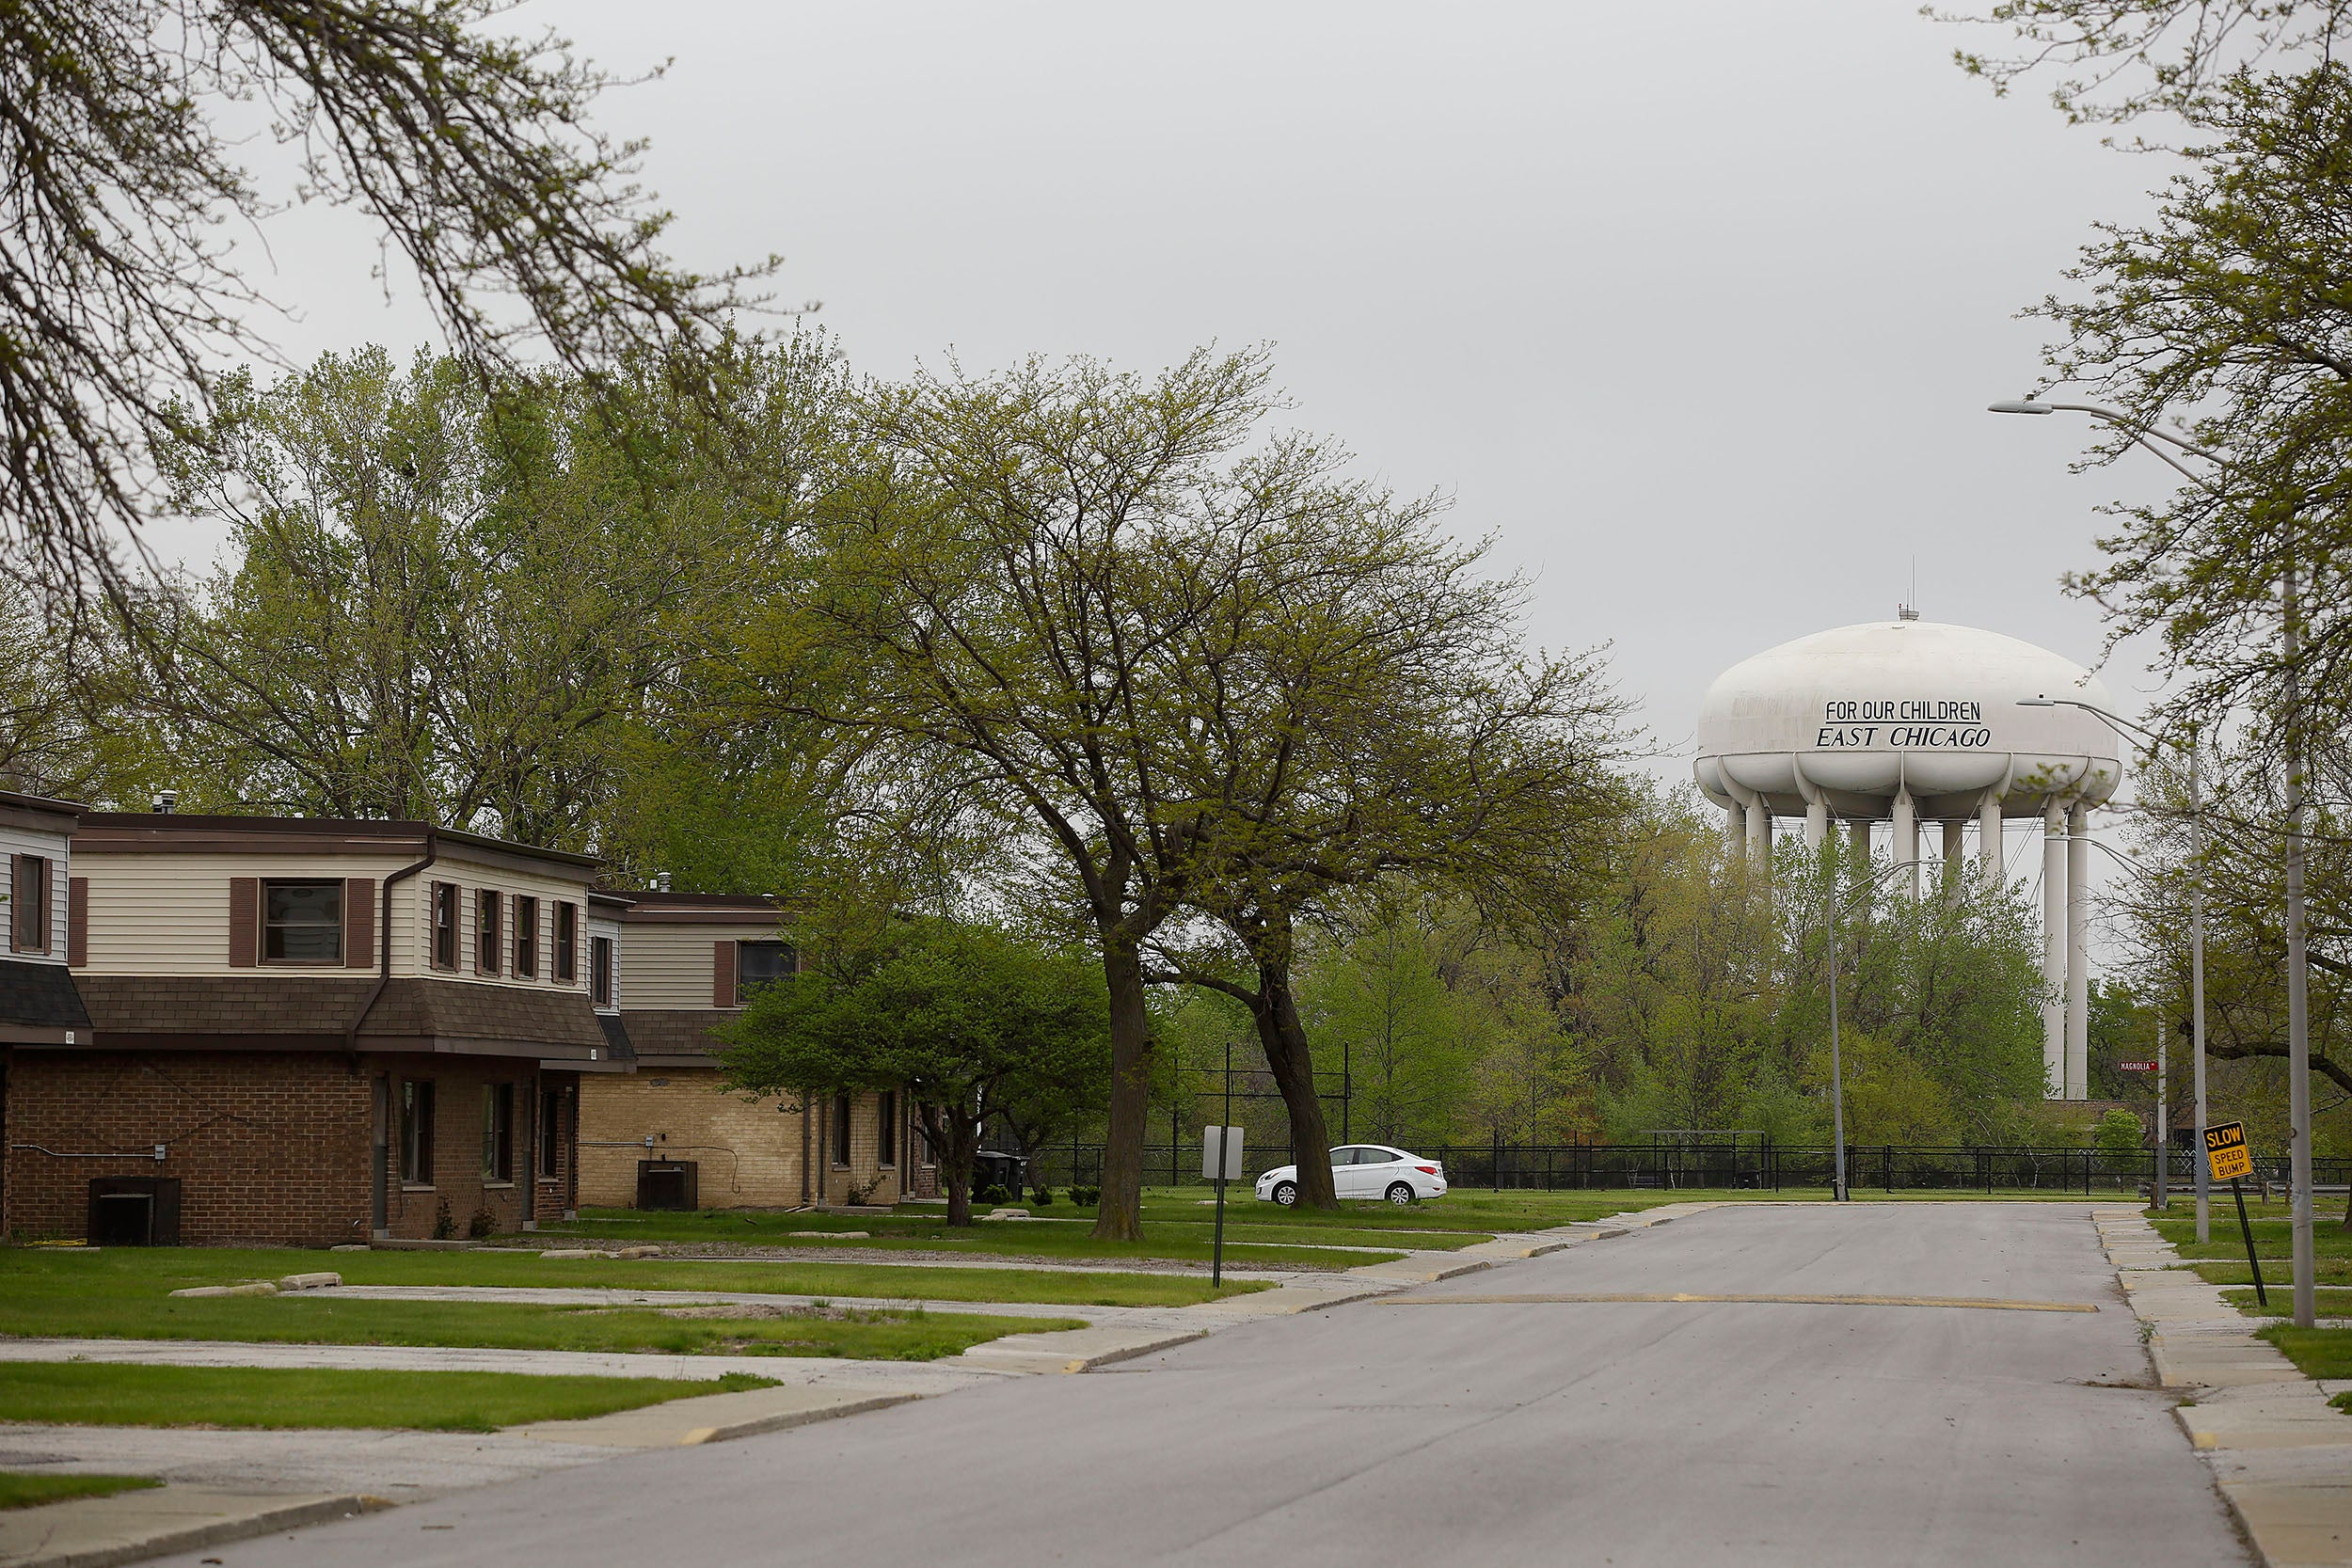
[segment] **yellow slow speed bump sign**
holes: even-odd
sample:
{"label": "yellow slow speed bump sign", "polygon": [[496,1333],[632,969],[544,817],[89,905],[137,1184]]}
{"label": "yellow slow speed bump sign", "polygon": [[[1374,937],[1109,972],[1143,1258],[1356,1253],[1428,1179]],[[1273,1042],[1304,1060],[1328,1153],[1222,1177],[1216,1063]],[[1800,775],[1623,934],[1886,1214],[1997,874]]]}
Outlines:
{"label": "yellow slow speed bump sign", "polygon": [[2212,1180],[2216,1181],[2233,1180],[2252,1176],[2252,1163],[2242,1121],[2210,1125],[2205,1131],[2205,1144]]}

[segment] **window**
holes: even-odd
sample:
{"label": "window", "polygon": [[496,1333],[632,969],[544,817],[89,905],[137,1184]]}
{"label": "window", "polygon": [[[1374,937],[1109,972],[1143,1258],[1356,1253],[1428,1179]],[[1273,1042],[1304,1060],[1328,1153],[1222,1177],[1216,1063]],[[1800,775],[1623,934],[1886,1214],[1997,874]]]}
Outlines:
{"label": "window", "polygon": [[344,884],[339,880],[266,880],[262,883],[263,926],[262,959],[266,963],[340,965],[342,961],[342,927]]}
{"label": "window", "polygon": [[515,1087],[510,1084],[496,1084],[484,1086],[482,1137],[482,1175],[485,1181],[511,1181],[513,1178],[512,1135]]}
{"label": "window", "polygon": [[850,1096],[841,1095],[834,1098],[832,1131],[833,1163],[837,1165],[846,1166],[851,1163],[851,1100]]}
{"label": "window", "polygon": [[517,895],[514,900],[514,958],[513,973],[518,977],[529,978],[536,976],[538,960],[539,900],[533,896]]}
{"label": "window", "polygon": [[614,941],[608,936],[595,936],[591,942],[591,983],[592,1002],[598,1006],[612,1006],[614,997]]}
{"label": "window", "polygon": [[563,1092],[556,1088],[543,1088],[540,1096],[537,1149],[537,1174],[543,1179],[552,1180],[559,1177],[563,1122]]}
{"label": "window", "polygon": [[558,982],[567,984],[577,981],[579,907],[564,901],[554,906],[554,928],[552,960],[552,978]]}
{"label": "window", "polygon": [[401,1086],[400,1116],[401,1180],[407,1185],[431,1185],[433,1179],[434,1084],[429,1081],[404,1080]]}
{"label": "window", "polygon": [[50,862],[46,857],[25,854],[13,856],[10,893],[10,944],[13,951],[46,953],[50,948],[49,928]]}
{"label": "window", "polygon": [[493,891],[485,889],[476,893],[476,945],[475,965],[477,973],[496,975],[501,970],[501,895]]}
{"label": "window", "polygon": [[883,1092],[878,1098],[878,1123],[877,1164],[885,1166],[895,1165],[897,1154],[897,1124],[898,1103],[896,1092]]}
{"label": "window", "polygon": [[454,883],[436,882],[432,892],[432,966],[440,970],[453,971],[457,968],[459,944],[459,889]]}
{"label": "window", "polygon": [[743,1005],[755,991],[790,975],[796,969],[796,956],[792,947],[781,940],[739,941],[738,947],[736,1005]]}

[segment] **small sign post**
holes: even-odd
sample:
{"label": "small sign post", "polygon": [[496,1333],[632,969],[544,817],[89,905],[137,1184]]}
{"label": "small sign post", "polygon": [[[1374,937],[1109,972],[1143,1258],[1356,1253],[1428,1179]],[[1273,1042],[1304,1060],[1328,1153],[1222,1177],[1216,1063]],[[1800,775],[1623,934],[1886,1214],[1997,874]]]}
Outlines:
{"label": "small sign post", "polygon": [[1216,1213],[1213,1245],[1213,1290],[1221,1288],[1221,1259],[1226,1182],[1243,1175],[1244,1129],[1231,1125],[1232,1097],[1232,1041],[1226,1044],[1225,1097],[1225,1125],[1203,1128],[1203,1175],[1215,1183]]}
{"label": "small sign post", "polygon": [[2229,1182],[2236,1207],[2259,1306],[2266,1307],[2266,1293],[2244,1203],[2240,1180],[2252,1174],[2252,1163],[2242,1122],[2234,1121],[2209,1125],[2204,1135],[2211,1179]]}

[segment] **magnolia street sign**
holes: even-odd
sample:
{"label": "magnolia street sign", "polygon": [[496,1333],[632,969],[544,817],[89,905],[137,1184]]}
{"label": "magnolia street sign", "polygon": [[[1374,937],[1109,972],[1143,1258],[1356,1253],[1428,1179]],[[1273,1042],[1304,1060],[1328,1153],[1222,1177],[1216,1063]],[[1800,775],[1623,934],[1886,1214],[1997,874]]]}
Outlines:
{"label": "magnolia street sign", "polygon": [[2119,1070],[2134,1072],[2152,1072],[2157,1070],[2158,1064],[2153,1061],[2123,1061],[2117,1064]]}

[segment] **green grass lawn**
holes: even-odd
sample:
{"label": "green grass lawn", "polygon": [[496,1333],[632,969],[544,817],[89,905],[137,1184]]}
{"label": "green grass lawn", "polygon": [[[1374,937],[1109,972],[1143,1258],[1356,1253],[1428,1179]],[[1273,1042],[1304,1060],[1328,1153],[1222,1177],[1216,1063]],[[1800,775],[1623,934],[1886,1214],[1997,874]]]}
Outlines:
{"label": "green grass lawn", "polygon": [[[950,1228],[938,1210],[911,1209],[895,1214],[858,1217],[733,1210],[658,1214],[621,1210],[586,1210],[578,1223],[543,1229],[540,1236],[652,1243],[713,1243],[777,1249],[835,1247],[876,1252],[927,1251],[1090,1261],[1145,1259],[1209,1262],[1212,1251],[1212,1219],[1197,1209],[1181,1220],[1147,1227],[1143,1242],[1100,1243],[1088,1235],[1094,1212],[1062,1206],[1044,1223],[994,1223]],[[1394,1259],[1400,1253],[1373,1254],[1335,1250],[1339,1245],[1379,1244],[1380,1236],[1304,1234],[1270,1219],[1280,1211],[1263,1204],[1267,1220],[1229,1211],[1228,1258],[1267,1267],[1303,1266],[1343,1269]],[[822,1237],[798,1237],[793,1231],[822,1231]],[[863,1239],[841,1234],[860,1230],[871,1233]],[[1462,1245],[1481,1237],[1463,1237],[1450,1244]]]}
{"label": "green grass lawn", "polygon": [[[2292,1285],[2284,1275],[2274,1275],[2265,1272],[2265,1282],[2268,1302],[2267,1309],[2259,1306],[2250,1283],[2245,1289],[2232,1289],[2224,1291],[2224,1300],[2248,1315],[2279,1317],[2292,1314]],[[2352,1317],[2352,1289],[2319,1287],[2314,1290],[2314,1307],[2316,1315],[2323,1317]]]}
{"label": "green grass lawn", "polygon": [[[10,1303],[39,1311],[59,1288],[108,1296],[128,1292],[143,1302],[186,1286],[226,1283],[332,1268],[352,1285],[561,1286],[799,1294],[843,1300],[878,1297],[1108,1306],[1180,1306],[1272,1288],[1264,1282],[1231,1282],[1216,1291],[1205,1277],[1163,1274],[1122,1274],[757,1260],[599,1259],[550,1261],[532,1253],[501,1251],[322,1253],[296,1249],[103,1249],[0,1247],[0,1333],[51,1333],[52,1328],[16,1326]],[[199,1298],[171,1303],[180,1309],[203,1306]],[[251,1298],[212,1298],[216,1305]]]}
{"label": "green grass lawn", "polygon": [[[2229,1286],[2250,1286],[2253,1273],[2241,1253],[2236,1259],[2200,1261],[2192,1265],[2193,1272],[2207,1283]],[[2315,1259],[2315,1283],[2321,1286],[2352,1286],[2352,1259],[2322,1257]],[[2260,1257],[2265,1285],[2275,1290],[2281,1281],[2291,1280],[2292,1262],[2288,1257]]]}
{"label": "green grass lawn", "polygon": [[586,1418],[689,1397],[771,1386],[771,1380],[736,1375],[699,1381],[462,1371],[399,1371],[156,1367],[82,1363],[0,1363],[0,1421],[100,1425],[407,1429],[484,1433],[516,1424]]}
{"label": "green grass lawn", "polygon": [[150,1489],[162,1484],[153,1479],[129,1476],[0,1472],[0,1511],[29,1507],[83,1497],[103,1497],[132,1490]]}
{"label": "green grass lawn", "polygon": [[[756,1308],[729,1308],[720,1316],[674,1316],[659,1308],[608,1308],[434,1301],[344,1301],[311,1293],[177,1299],[167,1292],[183,1285],[275,1276],[318,1261],[317,1254],[168,1249],[25,1249],[0,1256],[0,1333],[19,1336],[157,1338],[690,1354],[713,1353],[920,1361],[945,1356],[1007,1334],[1081,1326],[1078,1320],[835,1307],[762,1316]],[[441,1275],[439,1278],[374,1279],[369,1283],[598,1283],[564,1273],[595,1265],[545,1263],[535,1259],[488,1261],[526,1265],[529,1280],[487,1280],[472,1265],[482,1254],[340,1254],[353,1283],[363,1274]],[[639,1274],[625,1283],[660,1289]]]}
{"label": "green grass lawn", "polygon": [[[2154,1227],[2163,1239],[2172,1243],[2184,1259],[2236,1259],[2242,1266],[2245,1256],[2245,1241],[2226,1192],[2216,1196],[2212,1206],[2209,1242],[2201,1244],[2194,1240],[2194,1222],[2185,1201],[2176,1200],[2175,1217],[2152,1219]],[[2291,1248],[2291,1223],[2284,1201],[2259,1205],[2249,1200],[2248,1208],[2258,1258],[2288,1258]],[[2340,1214],[2324,1212],[2314,1215],[2313,1242],[2316,1258],[2352,1259],[2352,1230],[2342,1226]]]}
{"label": "green grass lawn", "polygon": [[2278,1347],[2308,1378],[2334,1380],[2352,1378],[2352,1329],[2331,1328],[2304,1329],[2286,1324],[2273,1324],[2258,1330],[2259,1336]]}

